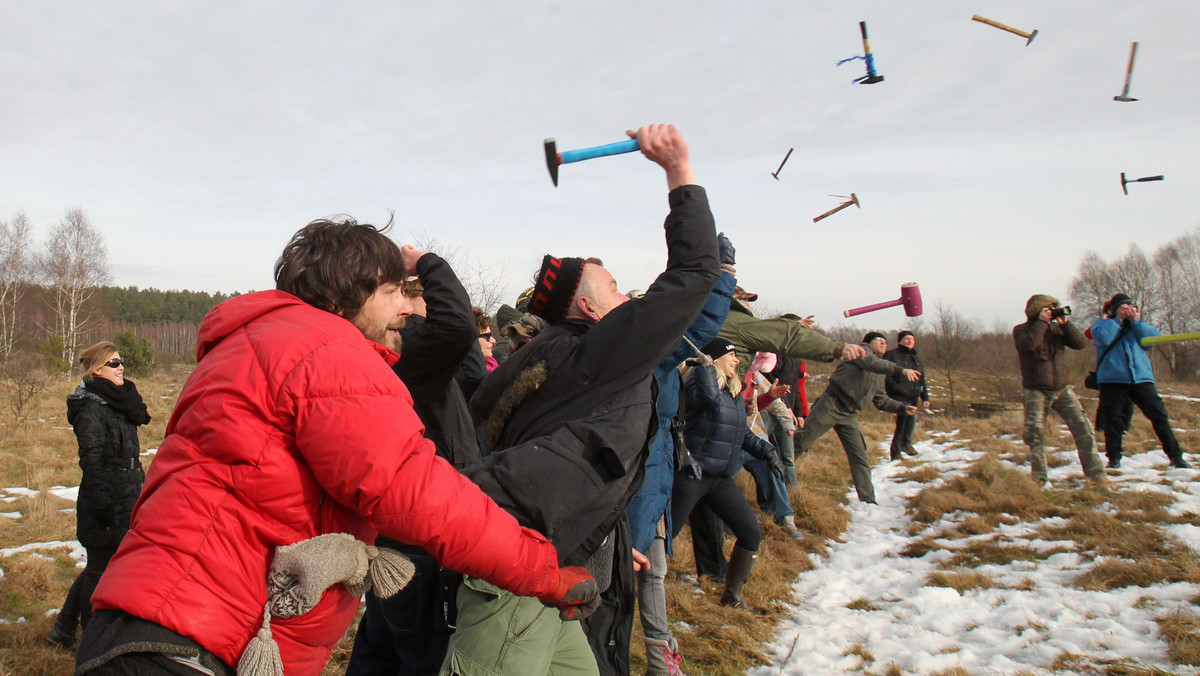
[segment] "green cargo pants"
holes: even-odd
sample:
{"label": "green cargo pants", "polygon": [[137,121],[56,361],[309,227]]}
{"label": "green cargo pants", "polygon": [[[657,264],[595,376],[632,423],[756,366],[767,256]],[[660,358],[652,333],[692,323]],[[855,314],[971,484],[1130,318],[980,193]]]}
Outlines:
{"label": "green cargo pants", "polygon": [[1023,440],[1030,449],[1030,461],[1032,478],[1035,482],[1046,483],[1048,476],[1044,445],[1046,420],[1051,409],[1059,413],[1071,432],[1085,476],[1092,481],[1104,481],[1105,471],[1097,453],[1093,427],[1084,412],[1071,384],[1057,390],[1023,389],[1024,421]]}
{"label": "green cargo pants", "polygon": [[439,672],[443,676],[599,676],[599,668],[579,621],[561,621],[557,609],[547,607],[535,598],[517,596],[477,578],[466,577],[457,595],[458,614],[456,630],[450,639],[447,656]]}
{"label": "green cargo pants", "polygon": [[876,503],[876,497],[871,476],[871,468],[867,446],[857,419],[857,411],[851,410],[833,396],[823,393],[813,405],[802,429],[797,432],[797,444],[799,453],[807,453],[818,439],[831,429],[835,431],[845,451],[858,498],[861,502]]}

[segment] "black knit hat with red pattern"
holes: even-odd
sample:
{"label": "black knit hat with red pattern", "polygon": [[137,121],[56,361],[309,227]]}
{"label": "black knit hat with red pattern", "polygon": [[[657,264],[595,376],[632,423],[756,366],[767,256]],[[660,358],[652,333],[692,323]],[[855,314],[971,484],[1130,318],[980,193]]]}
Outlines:
{"label": "black knit hat with red pattern", "polygon": [[529,303],[528,312],[541,317],[552,325],[563,319],[578,288],[585,262],[583,258],[556,258],[545,254]]}

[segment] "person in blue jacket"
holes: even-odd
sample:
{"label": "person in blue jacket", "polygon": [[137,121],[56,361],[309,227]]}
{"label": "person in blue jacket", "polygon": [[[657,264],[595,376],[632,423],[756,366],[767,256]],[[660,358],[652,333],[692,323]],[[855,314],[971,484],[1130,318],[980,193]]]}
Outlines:
{"label": "person in blue jacket", "polygon": [[772,471],[783,480],[784,470],[780,458],[772,445],[749,430],[744,399],[740,395],[741,381],[736,374],[738,361],[734,344],[719,337],[701,350],[709,359],[692,368],[685,378],[687,406],[684,434],[691,467],[676,472],[672,495],[672,537],[676,536],[696,503],[703,501],[733,532],[736,540],[725,577],[726,587],[719,601],[723,606],[753,610],[742,598],[742,589],[751,574],[762,537],[758,519],[734,479],[743,466],[743,451],[766,462]]}
{"label": "person in blue jacket", "polygon": [[629,505],[627,512],[634,549],[648,557],[651,566],[639,570],[637,580],[638,608],[642,623],[647,664],[646,676],[663,676],[680,672],[682,657],[668,622],[664,581],[667,570],[667,556],[672,554],[671,540],[667,537],[672,528],[670,501],[676,469],[676,443],[673,427],[679,410],[681,383],[678,367],[686,358],[696,356],[695,346],[705,345],[715,338],[726,318],[735,286],[735,248],[723,233],[717,235],[722,274],[698,318],[687,331],[677,350],[654,369],[658,392],[656,403],[658,427],[650,447],[642,486]]}
{"label": "person in blue jacket", "polygon": [[1173,468],[1190,468],[1175,436],[1164,404],[1156,389],[1154,372],[1147,353],[1152,347],[1141,345],[1141,338],[1162,335],[1156,328],[1142,321],[1142,311],[1127,294],[1117,292],[1108,303],[1106,316],[1096,321],[1091,327],[1098,360],[1096,371],[1100,394],[1100,409],[1098,417],[1104,424],[1105,449],[1109,468],[1120,468],[1122,456],[1122,438],[1126,430],[1119,412],[1127,400],[1136,405],[1150,422]]}

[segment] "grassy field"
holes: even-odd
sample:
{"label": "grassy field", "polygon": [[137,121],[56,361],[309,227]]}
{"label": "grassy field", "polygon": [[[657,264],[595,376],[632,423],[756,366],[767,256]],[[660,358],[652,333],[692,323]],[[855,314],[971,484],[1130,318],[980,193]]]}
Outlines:
{"label": "grassy field", "polygon": [[[988,532],[1006,524],[1054,515],[1066,520],[1049,536],[1076,541],[1083,552],[1111,556],[1077,584],[1105,588],[1146,585],[1167,578],[1200,583],[1200,561],[1195,552],[1164,537],[1159,527],[1173,523],[1200,523],[1200,515],[1169,516],[1165,497],[1144,493],[1089,490],[1039,490],[1026,475],[998,461],[1024,462],[1027,452],[1019,441],[1020,424],[1011,413],[987,418],[955,417],[943,412],[921,418],[917,436],[959,429],[959,438],[988,454],[965,475],[923,490],[909,505],[915,523],[927,526],[949,512],[971,513],[952,530],[927,533],[903,555],[916,557],[936,546],[935,540]],[[792,493],[797,522],[807,537],[792,541],[769,518],[760,518],[765,536],[758,564],[744,594],[750,603],[769,611],[764,617],[719,607],[720,588],[695,577],[687,529],[677,538],[668,583],[668,603],[690,674],[734,674],[765,661],[761,646],[774,637],[774,627],[787,611],[796,575],[811,568],[810,555],[821,555],[850,523],[846,505],[850,483],[845,457],[834,434],[828,434],[799,463],[800,486]],[[50,495],[49,487],[79,485],[75,439],[65,420],[64,397],[75,387],[71,380],[47,380],[18,417],[11,406],[0,410],[0,486],[27,488],[38,494],[8,501],[0,511],[20,514],[19,518],[0,518],[0,548],[74,539],[73,502]],[[0,675],[71,674],[74,653],[47,646],[43,639],[77,570],[66,548],[16,554],[0,560]],[[964,591],[993,584],[975,568],[1046,554],[1016,547],[965,547],[927,582]],[[154,420],[142,432],[142,449],[157,448],[186,371],[177,370],[137,380]],[[1200,616],[1186,609],[1164,614],[1159,623],[1177,665],[1200,664]],[[1188,398],[1168,398],[1167,406],[1186,452],[1200,448],[1200,387],[1168,386],[1162,390]],[[1128,665],[1093,665],[1083,655],[1062,659],[1061,673],[1151,674]],[[865,435],[873,448],[891,433],[892,417],[871,411],[861,415]],[[1130,455],[1158,448],[1149,425],[1139,414],[1125,444]],[[993,401],[1000,399],[984,382],[965,378],[958,396]],[[352,638],[348,633],[324,673],[342,674]],[[938,477],[917,460],[905,461],[911,480],[927,483]],[[634,673],[644,668],[639,626],[634,626]],[[1051,454],[1051,466],[1074,462],[1072,453]],[[1118,507],[1115,515],[1093,510],[1102,500]],[[882,666],[863,670],[874,675],[906,673]],[[818,377],[809,392],[813,399],[822,387]],[[1070,446],[1068,438],[1050,440],[1051,445]],[[745,474],[739,479],[748,493],[753,487]],[[932,379],[936,407],[938,400],[936,373]],[[1093,398],[1085,400],[1085,407],[1094,410]]]}

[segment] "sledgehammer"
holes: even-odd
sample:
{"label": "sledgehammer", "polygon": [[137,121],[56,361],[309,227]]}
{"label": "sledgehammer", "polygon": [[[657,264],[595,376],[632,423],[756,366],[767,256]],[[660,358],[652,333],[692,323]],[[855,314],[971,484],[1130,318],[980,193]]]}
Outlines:
{"label": "sledgehammer", "polygon": [[558,183],[558,165],[600,157],[627,153],[639,150],[640,146],[636,138],[599,146],[561,152],[557,152],[555,138],[549,138],[544,141],[545,155],[548,169],[555,187]]}
{"label": "sledgehammer", "polygon": [[1169,335],[1151,336],[1144,337],[1140,339],[1140,345],[1145,346],[1181,342],[1200,339],[1200,332],[1185,333]]}
{"label": "sledgehammer", "polygon": [[923,311],[921,295],[917,283],[902,283],[900,299],[866,306],[844,311],[844,317],[850,317],[878,310],[903,305],[906,316],[911,317],[921,316]]}

